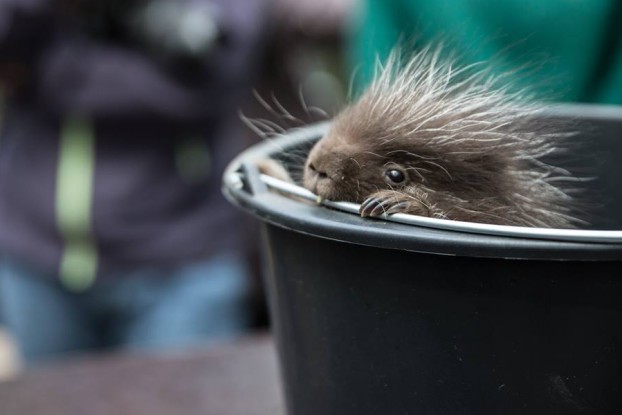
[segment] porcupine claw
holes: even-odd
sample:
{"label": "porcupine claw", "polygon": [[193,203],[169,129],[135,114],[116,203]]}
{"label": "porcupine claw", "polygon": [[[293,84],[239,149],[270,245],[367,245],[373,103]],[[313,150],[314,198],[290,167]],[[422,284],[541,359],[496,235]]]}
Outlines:
{"label": "porcupine claw", "polygon": [[372,216],[372,212],[379,206],[381,202],[380,199],[373,197],[369,197],[371,198],[366,199],[361,205],[359,209],[359,213],[361,217],[368,217]]}
{"label": "porcupine claw", "polygon": [[401,202],[392,197],[370,197],[363,202],[359,210],[360,217],[378,217],[395,213],[403,212],[407,206],[406,202]]}

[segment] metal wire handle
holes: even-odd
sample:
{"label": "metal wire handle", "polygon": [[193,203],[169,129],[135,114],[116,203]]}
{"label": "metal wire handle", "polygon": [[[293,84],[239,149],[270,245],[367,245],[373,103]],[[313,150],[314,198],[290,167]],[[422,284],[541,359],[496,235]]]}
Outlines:
{"label": "metal wire handle", "polygon": [[[432,218],[400,213],[387,215],[383,214],[380,218],[387,221],[422,227],[477,234],[538,239],[611,244],[622,243],[622,231],[610,230],[555,229],[486,224]],[[260,179],[267,187],[280,193],[304,199],[337,210],[358,215],[360,204],[322,199],[317,195],[304,188],[261,173]],[[236,181],[242,179],[237,177]]]}

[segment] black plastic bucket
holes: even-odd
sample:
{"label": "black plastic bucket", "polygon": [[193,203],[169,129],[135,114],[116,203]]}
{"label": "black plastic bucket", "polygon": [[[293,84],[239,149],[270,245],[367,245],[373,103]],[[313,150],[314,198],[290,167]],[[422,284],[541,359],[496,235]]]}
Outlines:
{"label": "black plastic bucket", "polygon": [[608,107],[574,106],[557,109],[553,116],[579,118],[594,154],[602,155],[592,167],[597,179],[589,184],[605,195],[597,231],[548,231],[526,228],[482,227],[441,222],[410,224],[360,218],[356,215],[303,202],[269,190],[251,161],[268,156],[286,159],[290,148],[308,145],[321,136],[327,125],[313,126],[250,149],[233,161],[225,175],[225,194],[234,202],[262,220],[266,269],[266,285],[283,376],[289,415],[402,415],[622,414],[622,123],[622,109]]}

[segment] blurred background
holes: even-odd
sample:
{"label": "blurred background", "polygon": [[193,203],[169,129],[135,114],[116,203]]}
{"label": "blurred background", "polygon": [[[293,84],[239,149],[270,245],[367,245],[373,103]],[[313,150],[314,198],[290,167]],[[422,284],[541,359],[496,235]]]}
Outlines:
{"label": "blurred background", "polygon": [[345,101],[343,32],[354,2],[348,1],[307,2],[255,0],[117,0],[1,0],[0,5],[0,77],[2,88],[2,132],[0,138],[0,312],[3,330],[0,339],[0,376],[4,377],[66,359],[103,352],[126,351],[175,351],[221,344],[252,332],[265,330],[269,322],[260,282],[261,266],[257,231],[252,221],[227,203],[219,192],[223,168],[238,152],[261,139],[240,120],[240,112],[250,117],[274,118],[263,99],[276,108],[288,108],[297,119],[274,119],[288,128],[328,116],[318,108],[334,111]]}
{"label": "blurred background", "polygon": [[465,63],[488,61],[497,72],[517,69],[515,82],[549,101],[622,103],[622,3],[614,0],[441,0],[433,2],[405,0],[0,0],[0,80],[1,84],[0,185],[0,377],[9,378],[44,365],[87,354],[204,348],[267,329],[268,319],[260,282],[262,268],[254,222],[226,203],[220,193],[221,172],[234,155],[262,138],[240,120],[240,114],[272,126],[274,133],[330,117],[370,81],[376,59],[383,59],[397,44],[407,51],[441,41]]}

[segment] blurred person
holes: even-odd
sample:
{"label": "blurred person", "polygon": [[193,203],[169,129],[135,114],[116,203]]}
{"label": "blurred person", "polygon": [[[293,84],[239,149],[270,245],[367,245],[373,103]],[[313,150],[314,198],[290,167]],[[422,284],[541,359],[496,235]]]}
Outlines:
{"label": "blurred person", "polygon": [[516,71],[515,84],[520,87],[526,87],[541,96],[560,101],[596,102],[612,104],[622,104],[622,2],[615,0],[576,1],[556,0],[441,0],[432,2],[419,0],[362,0],[355,17],[349,51],[352,67],[356,68],[357,84],[364,85],[371,79],[376,56],[385,57],[395,45],[412,44],[416,47],[439,41],[445,42],[448,50],[456,51],[465,64],[489,61],[500,71]]}
{"label": "blurred person", "polygon": [[6,99],[0,134],[0,299],[5,322],[15,337],[26,363],[40,362],[77,351],[114,346],[136,348],[184,346],[240,334],[251,322],[247,304],[250,282],[242,250],[244,233],[236,214],[220,195],[221,172],[229,159],[239,150],[237,108],[242,93],[250,91],[251,78],[260,53],[264,0],[0,0],[0,79]]}

